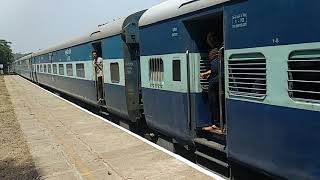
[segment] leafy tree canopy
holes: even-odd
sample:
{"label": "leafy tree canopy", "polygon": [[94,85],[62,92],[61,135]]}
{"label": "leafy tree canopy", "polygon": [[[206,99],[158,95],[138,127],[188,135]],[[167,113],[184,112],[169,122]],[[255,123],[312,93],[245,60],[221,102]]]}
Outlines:
{"label": "leafy tree canopy", "polygon": [[4,66],[6,66],[12,62],[14,60],[11,47],[11,42],[5,41],[7,40],[0,39],[0,64],[4,64]]}

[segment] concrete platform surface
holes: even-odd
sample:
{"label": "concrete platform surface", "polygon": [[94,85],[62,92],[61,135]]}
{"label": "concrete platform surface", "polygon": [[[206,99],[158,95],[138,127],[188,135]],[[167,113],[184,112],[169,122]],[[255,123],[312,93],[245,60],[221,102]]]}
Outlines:
{"label": "concrete platform surface", "polygon": [[5,82],[18,120],[27,142],[37,170],[41,179],[128,179],[188,179],[192,180],[201,179],[213,179],[218,177],[197,167],[192,167],[173,155],[151,145],[118,127],[104,121],[100,118],[81,109],[48,92],[26,80],[18,76],[5,76]]}

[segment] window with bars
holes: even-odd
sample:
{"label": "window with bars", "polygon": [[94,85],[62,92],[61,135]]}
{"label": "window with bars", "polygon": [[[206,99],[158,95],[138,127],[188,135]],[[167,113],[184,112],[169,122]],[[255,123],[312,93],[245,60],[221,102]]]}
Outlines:
{"label": "window with bars", "polygon": [[320,49],[318,50],[311,50],[295,51],[290,54],[288,62],[288,92],[290,97],[296,100],[315,101],[320,102]]}
{"label": "window with bars", "polygon": [[231,55],[228,61],[228,82],[229,82],[228,86],[229,94],[232,96],[245,97],[243,98],[265,99],[267,91],[266,66],[266,59],[263,54],[259,53],[249,53],[247,54],[237,54]]}
{"label": "window with bars", "polygon": [[53,64],[53,74],[57,74],[57,64]]}
{"label": "window with bars", "polygon": [[59,64],[59,75],[64,75],[64,65],[63,64]]}
{"label": "window with bars", "polygon": [[51,68],[51,64],[48,64],[48,72],[50,75],[52,71]]}
{"label": "window with bars", "polygon": [[73,76],[73,68],[72,64],[66,64],[67,77],[68,76]]}
{"label": "window with bars", "polygon": [[85,71],[84,64],[83,63],[79,63],[77,64],[76,65],[76,71],[77,77],[84,78],[85,78]]}
{"label": "window with bars", "polygon": [[[210,68],[210,62],[207,55],[208,54],[204,55],[202,53],[200,61],[200,73],[203,73],[209,70]],[[200,78],[200,82],[201,88],[204,89],[202,90],[206,92],[208,91],[209,83],[209,79],[207,78]]]}
{"label": "window with bars", "polygon": [[163,82],[164,80],[164,67],[163,60],[160,58],[151,58],[149,61],[149,80],[153,82]]}

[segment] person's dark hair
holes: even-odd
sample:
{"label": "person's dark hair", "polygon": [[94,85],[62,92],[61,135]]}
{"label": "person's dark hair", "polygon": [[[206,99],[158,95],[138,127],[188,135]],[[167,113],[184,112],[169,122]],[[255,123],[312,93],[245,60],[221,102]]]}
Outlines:
{"label": "person's dark hair", "polygon": [[95,51],[94,49],[92,52],[93,55],[93,53],[97,53],[96,49]]}

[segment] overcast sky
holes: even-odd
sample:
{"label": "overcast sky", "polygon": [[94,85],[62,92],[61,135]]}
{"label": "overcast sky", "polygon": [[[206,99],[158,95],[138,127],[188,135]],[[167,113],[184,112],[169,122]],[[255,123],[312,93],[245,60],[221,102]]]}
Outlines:
{"label": "overcast sky", "polygon": [[159,3],[164,0],[0,0],[0,39],[4,39],[13,43],[12,45],[14,52],[23,52],[23,53],[35,51],[39,49],[47,48],[47,47],[84,34],[96,28],[98,24],[102,24],[127,15],[131,13],[145,9]]}

